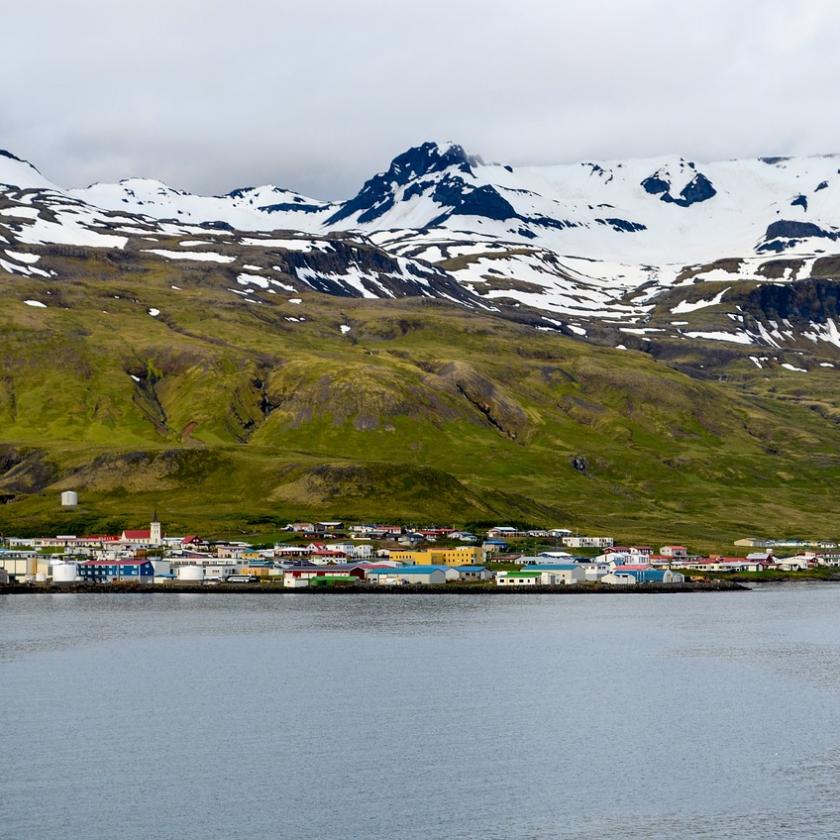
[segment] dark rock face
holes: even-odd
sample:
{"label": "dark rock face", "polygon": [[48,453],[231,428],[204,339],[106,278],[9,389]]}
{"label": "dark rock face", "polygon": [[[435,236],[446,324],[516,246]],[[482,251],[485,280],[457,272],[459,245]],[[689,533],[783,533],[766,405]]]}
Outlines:
{"label": "dark rock face", "polygon": [[797,238],[818,237],[836,239],[837,233],[826,231],[814,223],[785,220],[780,220],[769,225],[766,232],[766,239],[779,238]]}
{"label": "dark rock face", "polygon": [[716,190],[708,179],[702,173],[698,173],[680,192],[681,199],[675,199],[674,203],[686,207],[696,203],[702,202],[712,198],[716,194]]}
{"label": "dark rock face", "polygon": [[802,239],[811,238],[824,238],[834,241],[840,237],[840,232],[826,230],[813,223],[788,220],[780,220],[770,224],[766,230],[764,242],[756,248],[758,252],[779,252],[793,246]]}
{"label": "dark rock face", "polygon": [[823,323],[830,318],[836,318],[840,312],[840,282],[829,280],[815,280],[811,279],[782,285],[764,284],[753,289],[745,297],[741,307],[745,313],[760,321],[789,319],[793,322],[799,321]]}
{"label": "dark rock face", "polygon": [[716,193],[715,188],[705,175],[697,173],[692,179],[680,192],[678,197],[674,197],[670,192],[671,184],[657,175],[650,176],[641,182],[642,188],[651,195],[659,195],[661,201],[675,204],[682,207],[687,207],[711,199]]}
{"label": "dark rock face", "polygon": [[468,175],[472,175],[472,165],[478,162],[477,158],[468,156],[460,145],[452,145],[443,149],[435,143],[428,142],[410,149],[393,159],[387,171],[376,175],[365,183],[359,193],[352,199],[344,203],[336,213],[329,217],[327,224],[335,223],[363,210],[364,218],[360,216],[359,221],[372,221],[380,216],[393,206],[392,183],[402,186],[417,178],[430,173],[440,172],[452,167]]}
{"label": "dark rock face", "polygon": [[255,188],[250,186],[246,187],[237,188],[227,193],[227,197],[236,198],[242,198],[248,193]]}
{"label": "dark rock face", "polygon": [[268,213],[289,211],[308,213],[316,213],[324,209],[321,206],[304,203],[297,203],[298,199],[293,203],[281,203],[261,206],[257,209]]}
{"label": "dark rock face", "polygon": [[[389,253],[370,245],[362,245],[355,241],[338,238],[330,240],[331,249],[327,251],[314,250],[309,252],[286,250],[271,251],[271,261],[298,286],[308,287],[319,292],[336,296],[357,297],[363,295],[357,287],[344,281],[342,277],[348,266],[353,266],[368,276],[361,282],[376,297],[444,297],[472,305],[478,304],[478,299],[447,273],[434,267],[411,263],[402,263]],[[299,274],[298,269],[304,269],[305,273]]]}
{"label": "dark rock face", "polygon": [[638,232],[648,229],[645,224],[628,221],[620,218],[606,218],[604,219],[596,219],[597,223],[610,226],[614,230],[618,232]]}
{"label": "dark rock face", "polygon": [[808,208],[808,201],[805,195],[800,194],[795,198],[791,202],[791,206],[801,206],[806,212]]}
{"label": "dark rock face", "polygon": [[522,220],[541,227],[559,230],[567,228],[581,227],[581,223],[569,220],[556,219],[540,215],[531,217],[517,216]]}
{"label": "dark rock face", "polygon": [[510,203],[505,199],[490,185],[485,185],[475,188],[468,187],[462,178],[457,177],[446,179],[438,183],[431,197],[438,203],[452,208],[451,212],[444,215],[474,215],[496,220],[504,220],[518,217]]}
{"label": "dark rock face", "polygon": [[657,195],[669,192],[670,184],[666,181],[656,176],[650,176],[641,182],[641,185],[646,192],[653,195]]}
{"label": "dark rock face", "polygon": [[829,182],[827,181],[823,181],[815,188],[815,192],[817,192],[827,188],[829,186]]}

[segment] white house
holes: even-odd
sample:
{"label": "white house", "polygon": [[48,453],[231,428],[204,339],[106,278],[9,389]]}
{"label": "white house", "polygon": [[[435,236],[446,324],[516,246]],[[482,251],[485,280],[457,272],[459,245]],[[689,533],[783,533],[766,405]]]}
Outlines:
{"label": "white house", "polygon": [[153,558],[151,560],[154,572],[154,576],[153,581],[156,583],[168,582],[174,578],[171,564],[169,560],[158,558]]}
{"label": "white house", "polygon": [[618,567],[615,571],[612,571],[600,578],[600,582],[607,585],[630,586],[635,586],[638,582],[635,576],[628,572],[621,572]]}
{"label": "white house", "polygon": [[627,565],[635,563],[638,559],[638,557],[628,552],[610,552],[610,553],[599,555],[594,560],[599,563],[606,563],[612,568],[619,566]]}
{"label": "white house", "polygon": [[523,571],[509,572],[505,571],[499,572],[496,576],[496,586],[538,586],[541,582],[541,572],[534,570]]}
{"label": "white house", "polygon": [[487,530],[487,537],[492,539],[497,538],[517,537],[523,534],[517,528],[510,526],[497,526]]}
{"label": "white house", "polygon": [[570,564],[553,564],[549,566],[538,566],[534,568],[540,570],[540,581],[541,585],[549,585],[553,586],[562,585],[571,585],[583,583],[586,579],[585,571],[576,563]]}
{"label": "white house", "polygon": [[596,562],[591,562],[578,564],[583,569],[586,581],[593,582],[597,582],[612,571],[612,567],[609,563],[603,562]]}
{"label": "white house", "polygon": [[586,548],[604,548],[614,546],[614,537],[583,536],[577,535],[575,536],[564,536],[562,539],[563,544],[569,547]]}
{"label": "white house", "polygon": [[204,565],[204,579],[210,581],[224,581],[230,576],[239,573],[243,564],[230,563],[226,564]]}
{"label": "white house", "polygon": [[804,571],[808,569],[811,564],[815,562],[815,555],[808,553],[791,557],[775,559],[775,568],[784,571]]}
{"label": "white house", "polygon": [[553,586],[570,585],[584,583],[586,579],[585,571],[581,564],[571,563],[569,564],[533,564],[523,566],[521,570],[512,572],[499,572],[496,577],[496,583],[500,586]]}
{"label": "white house", "polygon": [[368,543],[342,542],[335,542],[326,544],[327,550],[334,551],[343,552],[347,558],[352,558],[360,560],[368,560],[372,557],[373,551],[372,545]]}
{"label": "white house", "polygon": [[547,531],[547,536],[554,538],[561,538],[565,536],[572,536],[572,531],[568,529],[562,528],[552,528]]}

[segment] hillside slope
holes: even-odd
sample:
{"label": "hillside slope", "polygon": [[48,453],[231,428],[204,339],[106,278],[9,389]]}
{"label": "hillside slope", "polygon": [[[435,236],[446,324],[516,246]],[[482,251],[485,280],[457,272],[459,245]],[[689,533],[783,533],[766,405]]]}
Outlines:
{"label": "hillside slope", "polygon": [[[511,518],[666,538],[764,531],[771,522],[810,532],[824,529],[840,464],[840,434],[832,412],[763,388],[758,369],[747,363],[736,382],[701,381],[664,366],[646,354],[599,348],[428,297],[385,301],[302,292],[295,303],[279,295],[250,304],[203,272],[136,266],[79,249],[43,259],[69,279],[47,291],[45,278],[20,276],[0,287],[4,319],[0,336],[0,496],[0,529],[47,525],[71,532],[142,520],[156,503],[173,527],[232,532],[306,515],[457,521]],[[69,519],[57,514],[57,492],[70,487],[80,490],[84,509]],[[795,372],[775,372],[778,391],[798,381]],[[832,404],[834,374],[816,372]],[[47,301],[45,306],[30,306],[20,299]]]}
{"label": "hillside slope", "polygon": [[[622,533],[629,538],[706,540],[781,529],[822,535],[833,518],[840,410],[840,259],[834,252],[831,158],[697,165],[673,160],[519,170],[484,164],[455,145],[425,144],[400,156],[348,202],[323,203],[270,187],[248,188],[207,200],[154,183],[134,181],[70,191],[55,186],[26,161],[4,153],[0,161],[0,529],[97,530],[144,520],[157,504],[174,529],[238,532],[271,527],[293,515],[459,522],[508,519]],[[747,250],[701,263],[650,263],[637,260],[713,254],[725,246]],[[56,510],[59,490],[79,489],[84,507],[69,518]],[[760,232],[791,212],[807,214],[809,227]],[[778,198],[820,177],[806,202]],[[590,253],[563,253],[571,244]],[[642,250],[621,251],[630,240]]]}

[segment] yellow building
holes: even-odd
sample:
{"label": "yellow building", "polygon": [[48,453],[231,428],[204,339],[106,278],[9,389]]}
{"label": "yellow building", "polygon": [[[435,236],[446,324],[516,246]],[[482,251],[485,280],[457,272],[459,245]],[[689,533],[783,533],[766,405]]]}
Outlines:
{"label": "yellow building", "polygon": [[460,546],[453,548],[436,548],[423,550],[391,551],[388,559],[411,565],[444,565],[448,566],[479,565],[484,563],[485,556],[482,548],[471,546]]}
{"label": "yellow building", "polygon": [[262,578],[268,578],[274,569],[270,566],[247,566],[242,569],[240,573],[246,575],[250,575]]}

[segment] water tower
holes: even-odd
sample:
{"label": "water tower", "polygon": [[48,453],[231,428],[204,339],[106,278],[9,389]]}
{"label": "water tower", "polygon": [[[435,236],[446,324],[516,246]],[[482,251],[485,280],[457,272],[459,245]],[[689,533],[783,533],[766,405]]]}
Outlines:
{"label": "water tower", "polygon": [[78,495],[76,491],[63,491],[61,494],[61,507],[67,509],[72,509],[78,507]]}

